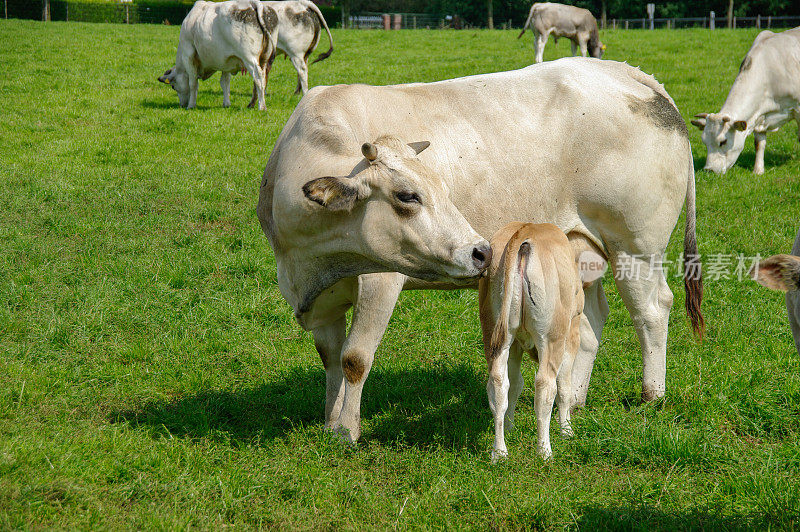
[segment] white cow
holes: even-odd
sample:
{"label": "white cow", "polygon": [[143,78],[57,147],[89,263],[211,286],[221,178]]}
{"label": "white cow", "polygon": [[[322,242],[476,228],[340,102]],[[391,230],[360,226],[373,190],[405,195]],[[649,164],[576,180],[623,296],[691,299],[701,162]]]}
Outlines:
{"label": "white cow", "polygon": [[[257,213],[275,255],[279,288],[303,328],[312,332],[326,372],[325,424],[353,442],[360,436],[360,397],[377,348],[402,289],[474,287],[490,256],[476,233],[487,237],[513,220],[554,223],[575,241],[582,241],[597,249],[619,272],[615,280],[639,336],[643,360],[642,396],[647,400],[665,395],[667,326],[673,297],[660,264],[685,200],[687,206],[684,259],[696,258],[694,169],[686,125],[663,87],[653,78],[626,64],[592,59],[567,58],[518,70],[429,83],[390,86],[344,85],[313,88],[299,103],[277,140],[263,174]],[[585,288],[586,302],[581,324],[581,346],[574,368],[575,402],[583,405],[608,308],[600,280]],[[696,332],[702,333],[702,282],[697,271],[685,278],[687,309]],[[351,328],[346,332],[346,311],[354,306]]]}
{"label": "white cow", "polygon": [[769,288],[786,292],[786,303],[790,325],[798,354],[800,354],[800,231],[798,231],[791,255],[776,255],[762,261],[750,271],[752,277],[761,284]]}
{"label": "white cow", "polygon": [[767,132],[775,131],[791,120],[796,120],[800,126],[800,27],[777,34],[767,30],[759,33],[745,57],[729,94],[719,113],[703,113],[696,115],[692,123],[702,131],[702,138],[708,153],[705,169],[724,174],[736,161],[743,149],[747,135],[754,133],[755,155],[754,174],[764,174],[764,156]]}
{"label": "white cow", "polygon": [[318,45],[321,27],[327,32],[329,39],[329,50],[319,55],[312,64],[330,57],[333,50],[333,42],[330,30],[320,10],[314,3],[307,0],[283,0],[263,2],[276,12],[278,19],[278,23],[276,28],[278,53],[283,53],[288,57],[298,74],[298,82],[296,91],[305,94],[308,90],[308,58]]}
{"label": "white cow", "polygon": [[599,39],[597,21],[590,11],[585,9],[563,4],[546,2],[547,3],[534,3],[531,8],[528,17],[518,38],[522,37],[528,27],[533,29],[535,41],[535,63],[543,62],[544,49],[550,34],[554,35],[554,41],[557,45],[558,37],[565,37],[571,40],[572,55],[576,55],[576,48],[580,48],[582,56],[586,57],[587,53],[596,58],[601,58],[606,47]]}
{"label": "white cow", "polygon": [[158,79],[176,90],[180,105],[190,109],[196,107],[198,79],[207,79],[217,71],[222,71],[220,82],[223,93],[223,106],[227,108],[230,104],[230,81],[232,75],[244,68],[253,77],[260,111],[266,109],[264,91],[268,73],[275,56],[276,40],[274,29],[277,25],[277,15],[272,8],[255,0],[232,0],[224,2],[210,2],[201,0],[196,2],[182,23],[180,33],[175,66],[167,71]]}

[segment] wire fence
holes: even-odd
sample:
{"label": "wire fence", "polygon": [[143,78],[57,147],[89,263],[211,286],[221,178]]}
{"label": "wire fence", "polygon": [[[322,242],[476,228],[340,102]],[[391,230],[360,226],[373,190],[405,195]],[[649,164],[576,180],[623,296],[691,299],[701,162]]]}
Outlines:
{"label": "wire fence", "polygon": [[[169,0],[144,0],[101,3],[76,0],[3,0],[3,17],[42,20],[120,23],[147,23],[179,25],[193,6]],[[338,9],[320,6],[326,19],[331,25],[340,23],[350,28],[365,29],[435,29],[471,27],[457,15],[448,15],[420,13],[395,13],[363,12],[355,13],[344,19]],[[727,27],[726,17],[717,17],[711,12],[708,17],[682,18],[665,18],[607,19],[606,29],[666,29],[699,28],[719,29]],[[751,17],[733,17],[732,28],[780,29],[800,26],[800,16],[758,16]],[[514,27],[510,19],[507,23],[499,21],[498,28],[510,29]]]}

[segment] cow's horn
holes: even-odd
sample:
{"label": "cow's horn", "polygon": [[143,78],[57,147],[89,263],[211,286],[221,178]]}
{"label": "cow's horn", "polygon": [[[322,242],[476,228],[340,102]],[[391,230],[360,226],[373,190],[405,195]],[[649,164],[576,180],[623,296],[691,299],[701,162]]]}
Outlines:
{"label": "cow's horn", "polygon": [[708,114],[709,113],[699,113],[694,116],[696,118],[700,118],[704,119],[707,118]]}
{"label": "cow's horn", "polygon": [[361,149],[364,156],[367,160],[371,162],[377,160],[377,150],[376,146],[370,143],[364,143]]}
{"label": "cow's horn", "polygon": [[430,146],[430,142],[428,141],[422,141],[420,142],[416,142],[408,143],[408,146],[412,148],[415,152],[417,155],[423,151]]}
{"label": "cow's horn", "polygon": [[725,123],[729,122],[731,121],[731,117],[727,115],[726,115],[722,117],[722,122]]}

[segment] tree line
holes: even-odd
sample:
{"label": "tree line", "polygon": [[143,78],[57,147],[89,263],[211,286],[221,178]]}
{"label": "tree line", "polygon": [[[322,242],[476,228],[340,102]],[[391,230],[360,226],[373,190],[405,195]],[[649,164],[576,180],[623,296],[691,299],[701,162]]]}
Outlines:
{"label": "tree line", "polygon": [[[425,13],[437,15],[457,15],[470,24],[483,27],[490,26],[490,16],[496,25],[510,20],[515,27],[523,25],[533,1],[527,0],[331,0],[332,4],[343,9],[347,13],[365,12],[408,13]],[[663,18],[705,17],[713,10],[722,21],[729,14],[733,16],[800,16],[800,1],[796,0],[673,0],[664,2],[656,2],[655,17]],[[608,19],[646,18],[646,0],[562,0],[563,3],[589,9],[600,21],[604,16]]]}

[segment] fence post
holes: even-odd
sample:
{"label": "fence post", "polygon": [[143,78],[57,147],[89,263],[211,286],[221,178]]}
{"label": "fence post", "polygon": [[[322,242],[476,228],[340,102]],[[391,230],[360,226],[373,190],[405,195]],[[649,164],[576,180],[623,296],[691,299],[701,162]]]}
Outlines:
{"label": "fence post", "polygon": [[395,30],[400,30],[402,26],[402,16],[399,14],[394,14],[392,15],[393,19],[393,25],[392,29]]}
{"label": "fence post", "polygon": [[616,19],[612,19],[612,29],[616,30]]}
{"label": "fence post", "polygon": [[4,6],[5,14],[5,18],[8,19],[7,1],[8,0],[4,0]]}
{"label": "fence post", "polygon": [[767,27],[768,29],[771,28],[771,18],[773,17],[769,16],[768,17],[768,22]]}
{"label": "fence post", "polygon": [[759,29],[761,28],[761,18],[759,13],[756,18],[756,28]]}
{"label": "fence post", "polygon": [[710,13],[710,23],[709,21],[710,26],[710,30],[715,30],[715,13],[716,12],[712,11]]}
{"label": "fence post", "polygon": [[65,19],[67,23],[69,20],[69,2],[65,2]]}
{"label": "fence post", "polygon": [[125,5],[126,15],[126,24],[130,24],[129,15],[129,5],[127,4]]}
{"label": "fence post", "polygon": [[628,30],[629,28],[629,20],[626,19],[625,22],[625,29]]}
{"label": "fence post", "polygon": [[735,29],[736,29],[736,23],[737,25],[736,16],[734,16],[732,22],[732,28]]}
{"label": "fence post", "polygon": [[42,7],[42,20],[45,21],[50,21],[50,4],[49,0],[43,0]]}

